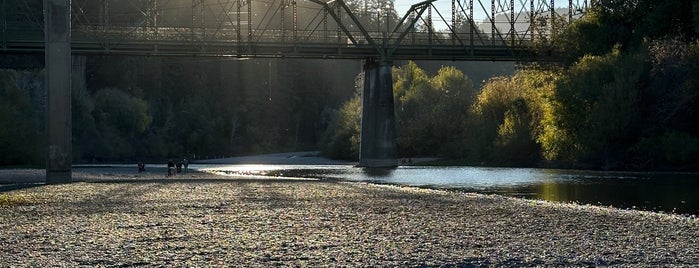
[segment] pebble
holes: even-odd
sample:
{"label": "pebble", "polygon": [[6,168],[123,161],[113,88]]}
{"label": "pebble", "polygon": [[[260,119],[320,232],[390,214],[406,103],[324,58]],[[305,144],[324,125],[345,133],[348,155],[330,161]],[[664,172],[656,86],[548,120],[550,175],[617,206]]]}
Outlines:
{"label": "pebble", "polygon": [[253,267],[286,266],[320,267],[327,266],[451,267],[616,266],[624,267],[699,266],[699,221],[692,217],[583,205],[554,203],[496,196],[350,182],[264,180],[237,178],[201,173],[195,173],[179,179],[168,179],[156,174],[136,176],[78,174],[78,182],[60,185],[43,185],[1,192],[4,196],[22,196],[22,203],[0,205],[0,266],[18,267],[35,266],[73,267],[116,266],[236,266]]}

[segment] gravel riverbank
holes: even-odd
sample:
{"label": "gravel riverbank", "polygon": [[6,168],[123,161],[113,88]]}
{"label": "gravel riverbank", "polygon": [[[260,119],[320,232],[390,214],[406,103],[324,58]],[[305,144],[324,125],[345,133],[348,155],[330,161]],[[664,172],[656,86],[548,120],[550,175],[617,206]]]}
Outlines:
{"label": "gravel riverbank", "polygon": [[179,266],[450,266],[454,267],[509,266],[617,266],[638,267],[677,266],[699,267],[699,221],[695,218],[646,212],[545,202],[484,195],[335,181],[267,180],[232,178],[197,172],[166,179],[160,172],[143,174],[85,173],[77,171],[74,176],[79,182],[61,185],[28,185],[0,193],[0,238],[0,267],[53,266]]}

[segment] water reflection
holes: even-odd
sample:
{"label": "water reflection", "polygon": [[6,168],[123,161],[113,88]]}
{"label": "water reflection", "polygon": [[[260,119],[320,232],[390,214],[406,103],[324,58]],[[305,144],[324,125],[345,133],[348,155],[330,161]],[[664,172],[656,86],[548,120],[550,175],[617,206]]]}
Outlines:
{"label": "water reflection", "polygon": [[395,168],[362,168],[362,170],[363,174],[369,178],[375,179],[376,178],[380,179],[383,178],[390,178]]}
{"label": "water reflection", "polygon": [[552,201],[575,202],[599,205],[611,205],[616,207],[638,209],[699,215],[699,196],[696,192],[699,188],[699,182],[694,175],[684,174],[678,174],[672,175],[667,174],[663,175],[655,175],[651,177],[627,178],[616,178],[606,177],[596,178],[586,177],[572,183],[554,182],[548,182],[538,185],[532,189],[535,194],[534,198]]}
{"label": "water reflection", "polygon": [[699,174],[691,173],[631,173],[515,168],[447,167],[406,166],[395,169],[370,169],[351,166],[293,165],[232,165],[204,168],[235,176],[260,176],[329,179],[337,179],[457,190],[462,191],[485,193],[562,202],[572,202],[625,208],[699,215]]}

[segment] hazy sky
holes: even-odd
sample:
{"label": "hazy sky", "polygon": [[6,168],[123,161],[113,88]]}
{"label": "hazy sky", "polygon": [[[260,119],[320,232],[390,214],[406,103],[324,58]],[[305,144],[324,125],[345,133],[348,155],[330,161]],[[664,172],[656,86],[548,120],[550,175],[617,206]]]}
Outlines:
{"label": "hazy sky", "polygon": [[[485,19],[491,12],[491,0],[474,0],[474,18],[478,21]],[[550,0],[520,0],[515,2],[515,12],[527,12],[530,8],[530,2],[534,1],[535,5],[535,9],[547,9],[550,2]],[[451,0],[438,0],[434,2],[434,4],[446,19],[451,19]],[[399,15],[404,15],[411,5],[421,2],[423,0],[395,0],[395,7]],[[509,1],[503,0],[497,0],[496,3],[498,5],[497,11],[507,10],[509,12]],[[554,5],[558,8],[567,8],[568,1],[560,0],[556,0]],[[573,0],[573,4],[582,7],[590,0]],[[458,0],[459,2],[464,3],[464,8],[468,4],[466,0]]]}
{"label": "hazy sky", "polygon": [[[474,0],[474,18],[476,22],[481,22],[487,19],[491,12],[491,0],[482,0],[482,5],[478,0]],[[547,9],[550,2],[550,0],[520,0],[515,2],[515,12],[529,12],[530,6],[530,1],[534,1],[535,5],[535,9]],[[451,10],[452,0],[436,0],[434,4],[446,21],[450,22],[452,17]],[[407,11],[411,5],[421,2],[423,0],[395,0],[395,8],[401,18]],[[495,4],[499,3],[505,6],[497,6],[498,14],[504,10],[509,13],[509,1],[497,0]],[[566,8],[567,10],[568,1],[560,0],[556,0],[554,5],[558,8]],[[441,20],[435,11],[433,11],[433,18],[436,28],[440,29],[438,20]],[[583,0],[573,0],[573,4],[581,7],[590,1]],[[469,3],[465,0],[457,0],[462,3]]]}
{"label": "hazy sky", "polygon": [[[434,4],[442,15],[448,20],[451,20],[451,0],[438,0],[434,2]],[[420,0],[395,0],[395,7],[399,15],[404,15],[411,5],[421,2]],[[474,0],[474,17],[478,21],[482,20],[486,18],[486,12],[482,11],[485,10],[479,5],[477,0]],[[489,12],[491,7],[490,0],[484,0],[483,8]],[[434,12],[433,17],[437,16]],[[515,4],[519,7],[518,3]],[[464,2],[464,0],[459,1]]]}
{"label": "hazy sky", "polygon": [[[452,0],[438,0],[434,2],[434,4],[444,18],[446,20],[450,22],[452,16],[451,12],[451,8]],[[395,7],[397,12],[400,17],[402,17],[412,5],[421,2],[421,0],[395,0]],[[481,7],[477,4],[477,0],[473,2],[476,7],[474,10],[474,18],[478,21],[483,21],[486,17],[485,13]],[[439,26],[440,24],[439,20],[441,19],[433,9],[433,20],[437,29],[446,28],[443,26]],[[490,9],[490,0],[484,0],[489,4],[485,5],[486,9]]]}

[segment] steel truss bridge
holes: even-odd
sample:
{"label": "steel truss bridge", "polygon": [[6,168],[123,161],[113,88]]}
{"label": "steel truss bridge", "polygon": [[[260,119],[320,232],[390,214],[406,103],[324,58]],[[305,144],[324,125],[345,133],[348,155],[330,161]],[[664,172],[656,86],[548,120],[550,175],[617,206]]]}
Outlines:
{"label": "steel truss bridge", "polygon": [[[535,53],[550,50],[553,35],[568,23],[584,14],[591,4],[584,0],[431,0],[413,4],[404,14],[396,14],[392,1],[320,0],[71,0],[71,47],[73,54],[111,54],[177,56],[218,56],[359,59],[365,58],[451,60],[526,60],[538,57]],[[0,53],[44,52],[44,29],[42,0],[0,0]]]}
{"label": "steel truss bridge", "polygon": [[[552,48],[551,43],[560,27],[582,15],[589,6],[586,0],[569,0],[561,6],[554,0],[451,0],[451,8],[438,8],[437,0],[428,0],[414,4],[401,16],[395,13],[391,0],[68,0],[0,0],[0,54],[43,53],[45,57],[47,164],[47,183],[63,183],[72,181],[71,80],[72,55],[107,54],[169,56],[185,56],[357,59],[365,59],[359,165],[366,167],[396,167],[395,120],[391,66],[393,60],[494,60],[527,61],[542,57],[536,52]],[[475,19],[478,13],[484,19]]]}

